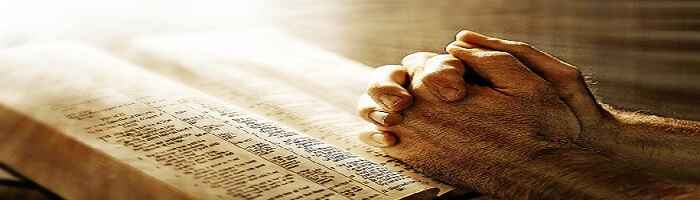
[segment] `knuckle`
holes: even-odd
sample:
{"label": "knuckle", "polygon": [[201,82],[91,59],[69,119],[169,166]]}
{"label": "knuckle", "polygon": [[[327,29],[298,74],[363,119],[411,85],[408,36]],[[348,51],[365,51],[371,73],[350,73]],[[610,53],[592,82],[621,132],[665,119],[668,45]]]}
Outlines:
{"label": "knuckle", "polygon": [[574,67],[570,67],[559,72],[561,74],[561,78],[558,84],[558,89],[560,94],[559,94],[562,98],[567,99],[575,95],[579,91],[581,87],[585,87],[585,81],[583,76],[580,70]]}
{"label": "knuckle", "polygon": [[430,69],[431,73],[455,73],[460,74],[464,73],[464,65],[461,60],[451,55],[447,54],[442,54],[444,55],[439,55],[434,57],[427,61],[426,67]]}
{"label": "knuckle", "polygon": [[577,68],[573,67],[569,67],[560,71],[560,73],[564,79],[573,81],[577,81],[582,79],[583,77],[582,72]]}
{"label": "knuckle", "polygon": [[436,53],[430,52],[415,52],[413,53],[412,53],[404,57],[404,58],[419,57],[431,57],[437,55]]}
{"label": "knuckle", "polygon": [[423,64],[420,62],[424,62],[430,58],[437,55],[436,53],[428,52],[414,52],[416,53],[412,53],[406,56],[402,59],[401,63],[405,65],[416,65]]}
{"label": "knuckle", "polygon": [[451,81],[456,80],[463,80],[460,72],[460,69],[452,68],[443,68],[439,70],[438,70],[428,73],[423,77],[423,82],[439,83],[437,84],[442,83],[446,84]]}
{"label": "knuckle", "polygon": [[411,86],[412,94],[415,97],[419,99],[426,99],[430,100],[433,99],[435,90],[428,85],[432,84],[426,82],[422,81],[418,83]]}
{"label": "knuckle", "polygon": [[482,62],[489,63],[501,63],[517,61],[517,57],[516,59],[512,54],[506,52],[496,51],[482,51],[478,53],[477,54],[478,60]]}
{"label": "knuckle", "polygon": [[461,65],[461,61],[457,58],[449,54],[440,54],[442,55],[437,55],[429,59],[426,63],[430,65],[436,65],[434,64],[441,65],[448,65],[452,66],[457,65]]}
{"label": "knuckle", "polygon": [[563,70],[559,71],[560,76],[558,81],[557,81],[559,86],[564,88],[560,88],[562,89],[573,89],[585,82],[584,78],[581,71],[578,69],[574,67],[568,67],[570,68],[561,69]]}
{"label": "knuckle", "polygon": [[445,47],[445,51],[450,54],[453,55],[457,55],[466,56],[465,52],[461,51],[463,50],[463,48],[453,44],[454,43],[452,43]]}
{"label": "knuckle", "polygon": [[369,84],[368,91],[370,95],[375,94],[379,92],[387,90],[387,89],[392,87],[395,85],[388,83],[390,82],[383,81],[379,81],[381,82],[372,82]]}
{"label": "knuckle", "polygon": [[422,82],[430,84],[435,84],[441,82],[441,72],[439,71],[433,71],[435,72],[431,72],[422,77]]}
{"label": "knuckle", "polygon": [[513,49],[518,52],[529,52],[535,49],[533,46],[528,43],[516,41],[515,41],[513,42],[512,42],[511,46],[513,46]]}
{"label": "knuckle", "polygon": [[446,46],[446,49],[449,49],[451,47],[457,48],[468,49],[478,48],[478,46],[462,41],[457,40],[450,43]]}
{"label": "knuckle", "polygon": [[461,31],[457,33],[455,37],[457,39],[455,40],[461,41],[465,41],[469,36],[470,34],[471,36],[472,32],[467,30],[461,30]]}
{"label": "knuckle", "polygon": [[455,58],[448,54],[441,54],[430,58],[428,61],[429,63],[436,62],[444,62],[445,60],[449,60],[451,58]]}
{"label": "knuckle", "polygon": [[390,81],[394,81],[400,84],[403,84],[407,78],[406,75],[407,75],[407,71],[403,66],[399,65],[386,65],[378,67],[372,74],[373,78],[372,81],[375,82],[380,82],[390,80]]}
{"label": "knuckle", "polygon": [[532,47],[529,43],[518,41],[512,41],[512,45],[517,47],[524,48],[532,48]]}
{"label": "knuckle", "polygon": [[515,58],[512,54],[505,52],[500,51],[496,51],[492,53],[491,53],[490,57],[494,58],[495,59],[515,59]]}

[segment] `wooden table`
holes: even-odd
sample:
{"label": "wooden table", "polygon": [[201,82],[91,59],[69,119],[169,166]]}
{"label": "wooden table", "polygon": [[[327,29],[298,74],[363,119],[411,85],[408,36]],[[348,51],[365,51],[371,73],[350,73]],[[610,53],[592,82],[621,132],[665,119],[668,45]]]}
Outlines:
{"label": "wooden table", "polygon": [[443,48],[459,30],[467,29],[506,38],[528,42],[577,66],[592,77],[596,94],[604,102],[625,109],[695,120],[700,120],[700,47],[700,1],[677,0],[655,1],[629,0],[608,1],[604,0],[580,1],[534,0],[523,1],[507,0],[478,1],[472,0],[414,1],[384,0],[350,0],[344,1],[294,1],[284,3],[280,10],[297,11],[296,15],[284,18],[273,18],[277,25],[311,42],[355,60],[374,66],[399,62],[402,56],[415,51],[427,51],[444,52]]}
{"label": "wooden table", "polygon": [[60,200],[61,198],[31,181],[24,178],[17,174],[11,169],[7,166],[0,163],[0,199],[5,200],[18,199],[27,200]]}

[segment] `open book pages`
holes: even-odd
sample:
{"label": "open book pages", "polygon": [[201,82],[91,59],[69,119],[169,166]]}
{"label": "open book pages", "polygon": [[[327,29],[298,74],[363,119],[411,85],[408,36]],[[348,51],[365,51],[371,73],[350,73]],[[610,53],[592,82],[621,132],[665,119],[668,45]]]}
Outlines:
{"label": "open book pages", "polygon": [[[138,39],[117,49],[122,57],[97,49],[81,45],[62,43],[24,46],[0,51],[0,103],[7,114],[3,116],[3,126],[10,121],[24,121],[22,117],[46,126],[49,130],[39,129],[23,130],[21,125],[3,129],[0,138],[9,145],[0,148],[0,160],[66,198],[75,199],[140,197],[166,199],[371,199],[430,198],[451,188],[422,176],[411,169],[356,140],[356,134],[367,129],[367,124],[353,116],[354,103],[366,84],[364,78],[370,69],[272,32],[235,35],[214,34]],[[47,149],[55,149],[54,155],[48,155]],[[93,194],[80,194],[82,189]]]}
{"label": "open book pages", "polygon": [[313,137],[373,161],[389,167],[433,187],[440,189],[440,194],[453,190],[450,186],[425,178],[398,161],[385,155],[381,150],[363,144],[357,138],[357,134],[371,129],[371,125],[356,116],[355,108],[358,97],[365,92],[372,69],[366,66],[312,46],[275,31],[268,30],[233,33],[200,33],[185,35],[163,36],[133,40],[125,47],[116,52],[144,68],[186,84],[199,90],[293,128]]}

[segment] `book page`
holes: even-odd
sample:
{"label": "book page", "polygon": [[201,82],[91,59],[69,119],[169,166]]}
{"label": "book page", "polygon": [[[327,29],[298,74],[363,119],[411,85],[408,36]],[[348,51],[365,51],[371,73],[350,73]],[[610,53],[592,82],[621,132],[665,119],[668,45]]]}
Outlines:
{"label": "book page", "polygon": [[[177,189],[199,199],[394,199],[416,195],[425,197],[435,195],[437,190],[397,171],[305,134],[305,130],[297,130],[264,118],[238,106],[160,76],[95,49],[69,44],[31,45],[0,52],[0,85],[0,104],[18,111],[71,137]],[[113,174],[95,174],[95,177],[78,177],[88,181]]]}
{"label": "book page", "polygon": [[365,92],[372,69],[364,65],[357,63],[304,43],[274,30],[256,30],[247,32],[229,33],[202,33],[138,39],[130,43],[122,52],[127,57],[146,68],[177,80],[212,95],[295,128],[309,135],[354,153],[433,186],[441,189],[441,194],[453,190],[451,186],[426,178],[401,162],[386,155],[379,149],[364,144],[358,140],[357,135],[372,128],[369,123],[361,120],[355,113],[357,99]]}

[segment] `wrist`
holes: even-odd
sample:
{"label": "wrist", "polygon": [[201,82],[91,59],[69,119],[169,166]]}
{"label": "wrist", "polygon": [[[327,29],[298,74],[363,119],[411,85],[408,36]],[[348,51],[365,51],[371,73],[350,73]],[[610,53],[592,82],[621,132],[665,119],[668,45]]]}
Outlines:
{"label": "wrist", "polygon": [[548,155],[539,157],[524,167],[543,173],[529,178],[532,182],[528,185],[533,187],[529,194],[552,195],[546,197],[554,199],[564,198],[573,199],[684,199],[681,197],[698,197],[698,191],[695,186],[679,184],[668,179],[642,172],[638,167],[615,161],[598,153],[573,149],[560,149]]}
{"label": "wrist", "polygon": [[621,129],[625,128],[624,123],[625,123],[622,116],[623,114],[604,104],[600,104],[599,116],[581,122],[581,132],[575,143],[582,147],[599,152],[610,152],[613,147],[618,143],[620,139]]}
{"label": "wrist", "polygon": [[648,172],[678,180],[700,180],[700,168],[695,167],[700,165],[700,124],[691,122],[631,112],[618,111],[607,107],[606,112],[610,114],[595,126],[588,129],[579,145],[601,153],[609,157],[635,166]]}

